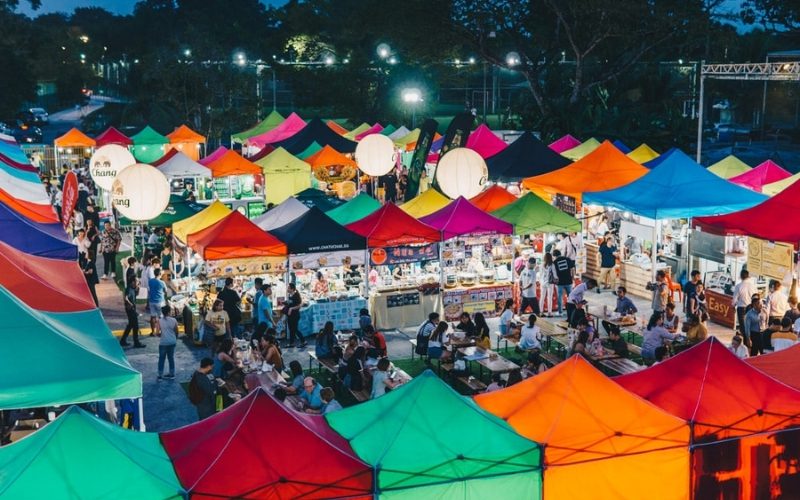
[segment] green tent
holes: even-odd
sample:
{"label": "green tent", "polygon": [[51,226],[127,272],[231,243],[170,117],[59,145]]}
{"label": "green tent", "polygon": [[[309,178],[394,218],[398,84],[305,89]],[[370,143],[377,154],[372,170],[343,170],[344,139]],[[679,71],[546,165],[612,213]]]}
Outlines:
{"label": "green tent", "polygon": [[573,148],[568,150],[561,153],[561,155],[574,161],[578,160],[589,154],[600,146],[600,142],[594,138],[590,138],[581,144]]}
{"label": "green tent", "polygon": [[0,378],[4,389],[0,391],[0,409],[31,408],[111,399],[136,398],[142,395],[141,374],[131,367],[121,347],[110,331],[98,309],[77,312],[53,313],[34,310],[20,301],[4,288],[0,286],[0,316],[4,318],[0,326],[0,344],[6,354],[0,367]]}
{"label": "green tent", "polygon": [[347,202],[325,213],[340,225],[346,225],[361,219],[371,214],[381,208],[381,204],[375,199],[365,193],[361,193]]}
{"label": "green tent", "polygon": [[304,150],[297,155],[297,158],[304,160],[322,150],[323,146],[319,145],[315,140]]}
{"label": "green tent", "polygon": [[551,205],[533,193],[527,193],[519,199],[492,212],[494,216],[514,225],[514,234],[521,235],[536,233],[547,233],[580,231],[582,226],[580,221],[570,215]]}
{"label": "green tent", "polygon": [[733,155],[729,155],[718,162],[708,167],[707,170],[724,179],[728,179],[751,170],[751,167]]}
{"label": "green tent", "polygon": [[355,140],[356,136],[370,129],[372,126],[364,122],[360,125],[343,136],[351,140]]}
{"label": "green tent", "polygon": [[388,136],[396,131],[398,129],[392,124],[388,124],[380,133],[381,135]]}
{"label": "green tent", "polygon": [[147,126],[136,134],[131,137],[133,144],[131,150],[135,158],[140,162],[149,164],[161,158],[165,153],[165,145],[169,144],[169,139],[157,132],[149,126]]}
{"label": "green tent", "polygon": [[[147,223],[151,227],[168,227],[175,223],[185,219],[193,215],[206,208],[206,205],[191,202],[176,194],[171,194],[168,205],[161,214]],[[131,224],[130,220],[124,217],[120,217],[120,225],[127,226]]]}
{"label": "green tent", "polygon": [[231,137],[232,142],[243,144],[248,138],[265,133],[273,129],[282,123],[285,118],[274,109],[265,119],[253,127],[245,131],[234,134]]}
{"label": "green tent", "polygon": [[184,491],[175,473],[171,462],[160,442],[158,434],[134,432],[101,420],[73,405],[54,421],[27,437],[0,449],[0,498],[31,498],[64,499],[79,498],[115,498],[172,499],[184,498]]}
{"label": "green tent", "polygon": [[429,370],[410,382],[376,399],[326,415],[329,425],[347,440],[360,458],[376,469],[375,487],[381,498],[427,498],[450,499],[481,498],[515,498],[540,499],[542,494],[542,452],[539,445],[520,436],[503,421],[480,409],[473,401],[458,394]]}

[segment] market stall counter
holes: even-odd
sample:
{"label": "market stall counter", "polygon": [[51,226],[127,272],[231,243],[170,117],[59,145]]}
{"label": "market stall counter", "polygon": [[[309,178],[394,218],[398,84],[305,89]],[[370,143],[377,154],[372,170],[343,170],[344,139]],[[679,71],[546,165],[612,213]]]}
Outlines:
{"label": "market stall counter", "polygon": [[360,296],[349,296],[342,295],[316,299],[309,302],[300,309],[299,331],[305,336],[313,335],[319,332],[327,321],[332,321],[337,330],[356,330],[359,326],[359,310],[367,308],[367,300]]}
{"label": "market stall counter", "polygon": [[442,310],[438,283],[431,285],[425,285],[418,287],[409,287],[401,288],[390,286],[379,287],[370,297],[370,309],[374,324],[379,329],[387,329],[419,326],[426,320],[431,312],[437,312],[441,314]]}

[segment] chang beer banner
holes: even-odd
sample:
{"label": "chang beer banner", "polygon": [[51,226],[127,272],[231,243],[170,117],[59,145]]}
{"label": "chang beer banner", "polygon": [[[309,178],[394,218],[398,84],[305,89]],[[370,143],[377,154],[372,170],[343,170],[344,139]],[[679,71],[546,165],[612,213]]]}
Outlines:
{"label": "chang beer banner", "polygon": [[[460,147],[465,147],[474,121],[474,116],[469,112],[463,112],[456,115],[449,125],[445,135],[439,158],[441,159],[446,153],[452,149]],[[434,186],[438,187],[434,171],[433,180]]]}
{"label": "chang beer banner", "polygon": [[420,181],[421,175],[425,167],[426,160],[431,148],[436,131],[438,126],[438,122],[432,119],[426,119],[422,126],[412,158],[408,174],[408,181],[405,193],[405,201],[408,201],[415,197],[419,194]]}

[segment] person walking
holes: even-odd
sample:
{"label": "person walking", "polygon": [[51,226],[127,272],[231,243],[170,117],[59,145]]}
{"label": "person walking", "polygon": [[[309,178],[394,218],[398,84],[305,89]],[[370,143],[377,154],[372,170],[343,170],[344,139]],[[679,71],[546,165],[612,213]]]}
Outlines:
{"label": "person walking", "polygon": [[120,246],[122,239],[120,232],[112,226],[110,222],[106,221],[100,237],[100,248],[103,256],[104,270],[103,279],[108,279],[110,274],[111,279],[116,279],[116,256]]}
{"label": "person walking", "polygon": [[241,302],[241,298],[238,293],[234,288],[234,282],[233,278],[228,277],[225,281],[224,289],[218,293],[217,300],[223,301],[223,308],[227,313],[229,318],[232,336],[239,338],[241,334],[239,327],[242,317],[240,306]]}
{"label": "person walking", "polygon": [[165,296],[166,286],[164,282],[160,279],[161,269],[154,267],[153,272],[154,277],[149,280],[148,295],[148,311],[150,315],[151,336],[155,335],[159,333],[159,320],[161,316],[161,308],[166,305]]}
{"label": "person walking", "polygon": [[539,314],[539,304],[537,300],[537,278],[536,259],[532,257],[528,259],[526,268],[520,273],[520,291],[522,300],[518,314],[524,314],[529,307],[533,314]]}
{"label": "person walking", "polygon": [[[167,305],[162,307],[162,316],[159,320],[160,328],[159,356],[158,361],[158,379],[167,378],[165,379],[175,379],[175,363],[174,354],[177,342],[178,332],[178,326],[177,321],[171,314],[171,307]],[[169,373],[163,376],[165,362],[165,358],[169,365]]]}
{"label": "person walking", "polygon": [[562,315],[562,305],[565,294],[568,298],[572,292],[572,288],[575,271],[575,265],[570,263],[569,259],[562,255],[560,251],[557,249],[552,251],[554,259],[553,264],[557,282],[557,295],[558,315]]}
{"label": "person walking", "polygon": [[97,275],[96,265],[94,252],[90,249],[85,253],[79,254],[79,263],[84,275],[92,297],[96,306],[99,307],[99,302],[96,291],[96,286],[99,281]]}
{"label": "person walking", "polygon": [[288,347],[294,347],[297,340],[301,348],[305,347],[307,344],[299,331],[300,309],[303,303],[302,298],[294,283],[290,283],[287,287],[287,297],[284,306],[284,312],[287,316],[287,320],[289,333],[289,342]]}
{"label": "person walking", "polygon": [[[599,247],[600,261],[600,272],[598,281],[603,284],[603,289],[616,289],[616,261],[619,255],[618,248],[615,243],[613,235],[607,234]],[[600,292],[599,286],[596,291]]]}
{"label": "person walking", "polygon": [[[733,290],[733,294],[732,305],[736,310],[737,327],[740,334],[744,335],[745,316],[747,311],[747,307],[752,301],[753,296],[758,293],[758,289],[756,283],[750,276],[748,271],[743,269],[740,273],[740,282],[736,284]],[[748,343],[750,339],[746,339]]]}
{"label": "person walking", "polygon": [[128,346],[127,338],[132,332],[135,349],[147,347],[139,341],[139,336],[138,313],[136,309],[136,300],[139,288],[137,279],[134,275],[127,283],[124,295],[124,307],[128,321],[120,341],[120,346]]}
{"label": "person walking", "polygon": [[756,295],[751,301],[751,309],[746,313],[744,321],[744,326],[745,344],[750,343],[750,356],[762,355],[764,351],[764,345],[762,335],[767,329],[768,314],[764,311],[761,299]]}
{"label": "person walking", "polygon": [[557,278],[553,262],[553,256],[549,253],[545,253],[539,275],[540,289],[540,311],[543,316],[552,316],[553,310],[552,304],[556,291]]}

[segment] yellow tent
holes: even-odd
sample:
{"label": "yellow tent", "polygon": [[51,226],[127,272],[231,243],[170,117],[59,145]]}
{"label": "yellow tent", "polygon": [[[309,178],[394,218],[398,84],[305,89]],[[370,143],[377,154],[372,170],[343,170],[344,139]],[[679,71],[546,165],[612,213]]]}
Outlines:
{"label": "yellow tent", "polygon": [[643,164],[652,160],[658,157],[660,155],[646,144],[642,142],[642,144],[627,154],[628,157],[632,159],[638,163]]}
{"label": "yellow tent", "polygon": [[194,215],[177,223],[173,224],[173,234],[181,242],[186,243],[189,234],[195,233],[212,225],[230,214],[232,210],[216,199],[206,208]]}
{"label": "yellow tent", "polygon": [[366,123],[362,123],[361,125],[350,131],[344,134],[344,138],[345,137],[354,141],[356,136],[370,129],[372,126]]}
{"label": "yellow tent", "polygon": [[561,155],[574,161],[576,161],[582,158],[595,150],[601,143],[594,138],[590,138],[578,146],[574,148],[568,150],[561,153]]}
{"label": "yellow tent", "polygon": [[280,146],[268,155],[255,162],[263,171],[267,203],[279,204],[296,193],[311,187],[311,166],[304,161],[297,158]]}
{"label": "yellow tent", "polygon": [[724,179],[728,179],[735,176],[743,173],[749,171],[751,167],[734,156],[733,155],[729,155],[718,162],[708,167],[707,170]]}
{"label": "yellow tent", "polygon": [[394,141],[397,146],[407,146],[409,143],[417,141],[420,133],[420,129],[416,128],[404,136]]}
{"label": "yellow tent", "polygon": [[798,173],[779,181],[773,183],[767,184],[762,187],[762,193],[771,196],[777,194],[785,189],[795,182],[800,180],[800,173]]}
{"label": "yellow tent", "polygon": [[403,211],[416,218],[420,218],[428,215],[440,209],[449,204],[452,201],[434,189],[429,189],[400,206]]}

